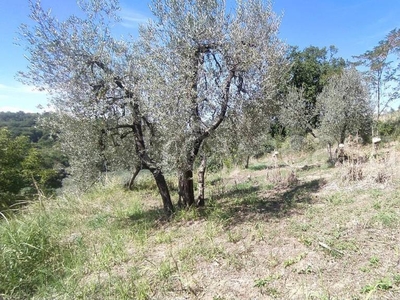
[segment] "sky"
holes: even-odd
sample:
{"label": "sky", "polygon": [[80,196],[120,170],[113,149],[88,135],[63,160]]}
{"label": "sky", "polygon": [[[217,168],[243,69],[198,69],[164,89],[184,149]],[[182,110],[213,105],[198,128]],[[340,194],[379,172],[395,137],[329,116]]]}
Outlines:
{"label": "sky", "polygon": [[[351,60],[352,56],[361,54],[377,45],[380,40],[384,39],[388,32],[395,28],[400,28],[400,0],[273,0],[273,7],[275,12],[283,15],[279,35],[282,40],[288,44],[303,49],[311,45],[319,47],[328,47],[332,44],[338,48],[338,56]],[[0,0],[0,111],[16,111],[37,112],[41,111],[38,106],[47,107],[47,94],[37,91],[34,87],[24,85],[16,79],[17,72],[26,70],[28,64],[23,47],[16,45],[16,40],[19,26],[23,23],[30,23],[29,14],[29,0]],[[153,16],[148,7],[150,1],[128,0],[120,0],[122,22],[114,28],[119,35],[137,34],[138,24],[145,22]],[[75,0],[41,0],[43,7],[50,9],[57,18],[62,19],[79,12],[78,7]],[[229,4],[234,0],[227,0]]]}

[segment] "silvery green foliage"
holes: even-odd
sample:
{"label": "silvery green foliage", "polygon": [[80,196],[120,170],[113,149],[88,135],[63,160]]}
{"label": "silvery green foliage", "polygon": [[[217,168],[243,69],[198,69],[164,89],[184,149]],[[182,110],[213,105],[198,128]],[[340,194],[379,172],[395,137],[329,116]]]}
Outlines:
{"label": "silvery green foliage", "polygon": [[318,113],[315,107],[308,107],[310,103],[303,95],[305,90],[299,89],[291,85],[288,89],[288,93],[282,102],[278,116],[279,120],[289,131],[290,135],[297,136],[304,136],[307,131],[312,132],[311,121]]}
{"label": "silvery green foliage", "polygon": [[48,121],[58,134],[62,143],[64,152],[68,154],[71,165],[71,173],[82,179],[96,178],[99,171],[120,168],[129,169],[138,163],[132,129],[133,122],[139,119],[139,123],[143,123],[143,133],[145,141],[149,146],[148,152],[155,155],[159,154],[159,140],[155,129],[151,123],[152,117],[143,113],[133,114],[134,104],[140,101],[140,106],[154,105],[147,100],[147,92],[143,90],[139,78],[146,78],[145,71],[141,66],[141,52],[136,42],[116,40],[110,32],[111,25],[117,20],[118,5],[116,1],[94,0],[79,2],[85,15],[81,18],[72,16],[63,22],[59,21],[43,9],[39,1],[31,4],[32,18],[36,24],[34,28],[21,26],[21,37],[26,43],[30,63],[27,73],[20,72],[20,78],[22,82],[35,85],[51,94],[50,104],[55,110],[55,117]]}
{"label": "silvery green foliage", "polygon": [[317,98],[317,108],[320,114],[320,120],[319,133],[322,139],[333,144],[332,142],[343,143],[345,138],[350,134],[354,135],[358,133],[362,133],[371,128],[372,112],[372,107],[366,83],[359,72],[355,68],[345,69],[341,75],[336,75],[330,79],[328,83],[324,88],[322,92]]}
{"label": "silvery green foliage", "polygon": [[112,132],[108,132],[104,130],[105,124],[100,120],[80,118],[60,113],[52,113],[40,120],[41,126],[45,127],[55,136],[57,136],[58,142],[62,151],[69,159],[69,166],[66,171],[72,176],[69,181],[74,183],[74,187],[86,188],[102,178],[103,173],[121,170],[132,170],[140,164],[136,154],[132,149],[133,142],[131,136],[124,139],[120,139],[119,135],[115,136]]}
{"label": "silvery green foliage", "polygon": [[28,71],[20,74],[21,80],[51,93],[51,105],[56,108],[54,126],[60,135],[65,151],[70,154],[72,172],[94,176],[99,169],[129,168],[138,163],[137,151],[133,136],[132,124],[138,123],[142,126],[147,155],[153,159],[146,164],[157,164],[156,168],[190,170],[203,141],[212,134],[217,134],[216,130],[228,114],[240,116],[249,106],[261,116],[265,111],[266,103],[272,99],[277,82],[285,70],[286,63],[284,59],[285,46],[277,37],[280,20],[273,12],[271,3],[258,0],[238,1],[232,11],[226,8],[224,0],[153,0],[152,5],[155,21],[141,27],[139,41],[119,40],[111,36],[110,27],[117,21],[118,3],[114,0],[78,1],[84,12],[84,17],[72,16],[64,21],[59,21],[43,9],[39,2],[32,3],[32,17],[36,24],[34,28],[21,26],[21,37],[26,42],[30,63]]}
{"label": "silvery green foliage", "polygon": [[266,102],[271,101],[277,81],[283,73],[285,64],[284,58],[285,46],[277,37],[280,20],[273,12],[271,3],[257,0],[237,1],[235,8],[231,11],[226,8],[225,1],[217,0],[192,1],[187,0],[152,1],[152,10],[158,20],[141,28],[141,36],[144,47],[149,55],[148,70],[152,70],[152,79],[148,88],[150,97],[158,104],[154,107],[154,118],[162,123],[163,136],[167,136],[165,148],[168,153],[174,153],[168,164],[183,170],[192,168],[192,164],[198,150],[199,145],[221,125],[228,115],[241,115],[250,102],[254,110],[262,113]]}

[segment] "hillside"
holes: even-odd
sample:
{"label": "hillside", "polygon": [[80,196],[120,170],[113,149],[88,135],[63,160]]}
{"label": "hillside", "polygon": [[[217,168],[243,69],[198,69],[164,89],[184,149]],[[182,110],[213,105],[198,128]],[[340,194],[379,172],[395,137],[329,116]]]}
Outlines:
{"label": "hillside", "polygon": [[[248,170],[236,169],[207,175],[207,207],[201,210],[178,211],[171,220],[166,220],[162,214],[160,201],[153,182],[145,173],[141,175],[133,192],[123,190],[119,179],[110,179],[107,185],[98,187],[82,196],[70,194],[33,204],[16,219],[3,220],[0,229],[1,244],[0,269],[8,271],[0,275],[0,294],[4,293],[6,299],[164,299],[400,299],[400,236],[398,228],[400,222],[400,144],[392,144],[381,148],[376,156],[365,163],[332,167],[325,163],[327,154],[322,150],[309,154],[296,155],[285,152],[277,161],[268,156],[252,162]],[[353,150],[370,154],[370,148]]]}
{"label": "hillside", "polygon": [[13,137],[24,135],[29,137],[32,142],[38,142],[43,135],[43,131],[37,128],[37,121],[39,114],[31,113],[26,113],[21,111],[19,112],[0,112],[0,128],[5,127],[10,131]]}

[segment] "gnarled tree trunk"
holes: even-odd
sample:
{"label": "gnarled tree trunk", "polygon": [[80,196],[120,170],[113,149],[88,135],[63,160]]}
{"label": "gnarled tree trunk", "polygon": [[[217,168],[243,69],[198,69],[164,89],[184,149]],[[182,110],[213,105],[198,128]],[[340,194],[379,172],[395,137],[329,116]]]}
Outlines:
{"label": "gnarled tree trunk", "polygon": [[205,206],[205,182],[206,162],[206,156],[202,154],[201,161],[198,171],[198,193],[197,204],[199,207],[204,206]]}
{"label": "gnarled tree trunk", "polygon": [[246,156],[245,169],[248,169],[249,165],[250,155],[248,155]]}
{"label": "gnarled tree trunk", "polygon": [[189,169],[182,172],[179,178],[179,189],[180,201],[181,205],[185,207],[189,207],[194,206],[195,202],[194,192],[193,177],[193,171]]}
{"label": "gnarled tree trunk", "polygon": [[163,208],[165,213],[169,216],[173,213],[174,209],[170,196],[169,190],[164,176],[161,171],[157,168],[149,168],[155,180],[160,194],[163,202]]}
{"label": "gnarled tree trunk", "polygon": [[125,185],[126,188],[130,190],[133,190],[133,184],[135,179],[141,170],[141,167],[140,166],[136,166],[133,171],[131,176],[129,180]]}
{"label": "gnarled tree trunk", "polygon": [[[156,182],[163,204],[164,211],[168,217],[173,213],[174,209],[171,199],[167,183],[161,169],[157,165],[153,159],[148,155],[144,138],[142,127],[142,120],[138,103],[133,99],[130,104],[134,118],[134,121],[131,127],[134,134],[135,144],[135,149],[137,154],[141,161],[142,168],[150,170]],[[131,99],[133,95],[129,95]]]}

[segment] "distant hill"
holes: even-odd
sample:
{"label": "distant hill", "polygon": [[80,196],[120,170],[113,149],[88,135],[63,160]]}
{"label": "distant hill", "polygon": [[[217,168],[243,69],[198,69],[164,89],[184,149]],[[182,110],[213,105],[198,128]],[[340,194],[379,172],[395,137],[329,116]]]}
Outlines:
{"label": "distant hill", "polygon": [[40,114],[36,113],[26,113],[22,111],[17,112],[0,112],[0,128],[7,127],[11,133],[13,137],[19,136],[23,135],[29,137],[30,140],[35,143],[38,142],[43,135],[43,131],[37,128],[37,121]]}

